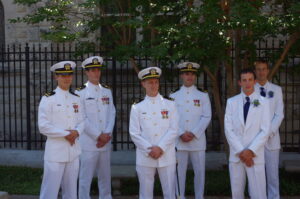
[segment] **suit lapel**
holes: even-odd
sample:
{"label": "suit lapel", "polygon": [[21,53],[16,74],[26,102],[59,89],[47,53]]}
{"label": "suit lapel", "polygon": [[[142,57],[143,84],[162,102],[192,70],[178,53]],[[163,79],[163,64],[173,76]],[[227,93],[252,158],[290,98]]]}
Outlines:
{"label": "suit lapel", "polygon": [[243,109],[244,105],[243,99],[243,95],[241,93],[238,99],[238,117],[243,126],[245,125],[244,120],[244,115],[243,111],[244,113]]}

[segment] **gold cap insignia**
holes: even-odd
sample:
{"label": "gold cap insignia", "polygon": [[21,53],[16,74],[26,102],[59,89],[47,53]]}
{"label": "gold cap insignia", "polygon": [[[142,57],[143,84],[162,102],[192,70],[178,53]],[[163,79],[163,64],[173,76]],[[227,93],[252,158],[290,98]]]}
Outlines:
{"label": "gold cap insignia", "polygon": [[155,75],[157,73],[156,70],[157,69],[151,69],[150,72],[151,75]]}
{"label": "gold cap insignia", "polygon": [[67,63],[64,65],[65,70],[71,70],[71,64]]}
{"label": "gold cap insignia", "polygon": [[92,62],[94,65],[99,64],[99,62],[97,58],[94,58],[92,61]]}

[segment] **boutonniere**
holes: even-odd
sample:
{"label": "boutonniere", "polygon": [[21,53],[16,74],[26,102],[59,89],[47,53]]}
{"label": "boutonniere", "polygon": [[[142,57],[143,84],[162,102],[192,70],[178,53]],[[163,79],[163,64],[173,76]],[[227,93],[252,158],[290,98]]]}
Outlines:
{"label": "boutonniere", "polygon": [[268,94],[269,98],[273,98],[274,96],[274,92],[273,91],[269,91]]}
{"label": "boutonniere", "polygon": [[257,107],[261,104],[260,103],[258,99],[256,99],[251,103],[255,106],[253,107]]}

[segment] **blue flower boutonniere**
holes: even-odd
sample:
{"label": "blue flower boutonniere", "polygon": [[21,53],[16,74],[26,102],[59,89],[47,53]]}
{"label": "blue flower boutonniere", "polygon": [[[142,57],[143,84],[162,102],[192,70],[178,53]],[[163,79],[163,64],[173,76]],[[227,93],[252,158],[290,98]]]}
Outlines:
{"label": "blue flower boutonniere", "polygon": [[256,99],[251,103],[255,106],[253,107],[257,107],[261,104],[260,103],[258,99]]}
{"label": "blue flower boutonniere", "polygon": [[273,98],[274,96],[274,92],[273,91],[269,91],[268,94],[269,98]]}

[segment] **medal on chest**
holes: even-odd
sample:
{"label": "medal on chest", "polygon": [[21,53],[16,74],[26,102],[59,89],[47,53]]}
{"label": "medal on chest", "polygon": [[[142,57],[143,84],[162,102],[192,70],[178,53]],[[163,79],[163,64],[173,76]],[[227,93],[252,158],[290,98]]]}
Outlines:
{"label": "medal on chest", "polygon": [[79,112],[78,108],[79,110],[79,107],[77,103],[73,103],[74,113],[78,113]]}
{"label": "medal on chest", "polygon": [[161,109],[162,119],[168,119],[168,110],[164,109],[162,111]]}
{"label": "medal on chest", "polygon": [[200,101],[201,100],[197,99],[192,100],[194,101],[194,106],[200,107]]}
{"label": "medal on chest", "polygon": [[109,104],[109,97],[105,96],[104,95],[101,99],[103,104],[106,105],[104,104]]}

